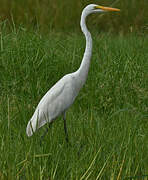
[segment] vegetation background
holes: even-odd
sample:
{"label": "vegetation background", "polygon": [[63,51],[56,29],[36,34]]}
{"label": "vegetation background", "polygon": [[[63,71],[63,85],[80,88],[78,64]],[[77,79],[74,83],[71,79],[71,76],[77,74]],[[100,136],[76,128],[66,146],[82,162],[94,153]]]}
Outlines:
{"label": "vegetation background", "polygon": [[[136,179],[142,179],[147,180],[148,176],[148,68],[148,0],[100,0],[96,1],[80,0],[71,1],[67,0],[0,0],[0,180],[14,180],[18,179],[23,180],[66,180],[94,180],[98,179],[105,180]],[[44,94],[65,74],[75,71],[79,66],[84,52],[85,44],[85,40],[80,30],[79,22],[82,9],[89,3],[93,3],[120,8],[122,12],[91,15],[88,19],[88,24],[93,36],[93,54],[88,78],[86,83],[76,100],[74,104],[69,110],[67,114],[67,125],[71,146],[68,146],[64,140],[65,136],[61,116],[57,119],[48,133],[40,145],[40,139],[47,126],[45,126],[39,130],[30,139],[26,135],[26,126],[38,103]]]}
{"label": "vegetation background", "polygon": [[48,31],[52,29],[59,31],[63,30],[68,31],[72,30],[73,31],[79,29],[79,21],[81,12],[84,7],[88,4],[93,3],[100,4],[106,6],[111,6],[120,8],[121,10],[120,14],[114,19],[110,14],[106,15],[104,20],[104,15],[96,16],[91,17],[91,24],[98,26],[101,31],[120,32],[124,32],[124,33],[136,31],[144,31],[147,29],[148,9],[148,0],[93,0],[95,1],[89,0],[82,1],[78,0],[70,0],[72,1],[66,0],[63,1],[59,0],[18,0],[0,0],[0,21],[7,20],[12,23],[13,20],[16,25],[23,25],[32,28],[32,27],[36,28],[40,28],[40,31]]}

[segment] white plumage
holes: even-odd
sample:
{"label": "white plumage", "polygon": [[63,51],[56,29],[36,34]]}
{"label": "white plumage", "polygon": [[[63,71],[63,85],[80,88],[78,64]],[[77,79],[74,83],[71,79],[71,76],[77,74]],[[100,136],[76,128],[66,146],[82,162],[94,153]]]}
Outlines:
{"label": "white plumage", "polygon": [[[83,58],[80,67],[76,72],[72,73],[66,75],[55,84],[43,97],[39,103],[32,117],[28,123],[26,130],[26,132],[28,136],[32,136],[35,131],[47,123],[50,123],[60,115],[63,114],[64,116],[64,127],[66,135],[67,136],[66,124],[65,113],[68,108],[72,105],[80,90],[84,84],[86,80],[88,74],[90,63],[91,56],[92,52],[92,40],[91,35],[86,26],[85,22],[86,18],[89,14],[94,13],[106,11],[119,11],[119,9],[105,7],[93,4],[89,4],[91,5],[86,6],[82,12],[80,25],[81,25],[82,32],[84,33],[86,40],[86,46]],[[68,137],[65,139],[68,140]]]}
{"label": "white plumage", "polygon": [[[68,107],[74,102],[74,100],[78,93],[78,91],[75,85],[75,77],[72,75],[74,74],[70,74],[66,75],[55,84],[43,97],[39,103],[32,117],[27,126],[27,127],[26,131],[28,136],[31,136],[32,134],[34,132],[39,128],[41,127],[48,122],[50,123],[52,121],[58,116],[64,112],[65,112]],[[31,122],[31,126],[30,124]]]}

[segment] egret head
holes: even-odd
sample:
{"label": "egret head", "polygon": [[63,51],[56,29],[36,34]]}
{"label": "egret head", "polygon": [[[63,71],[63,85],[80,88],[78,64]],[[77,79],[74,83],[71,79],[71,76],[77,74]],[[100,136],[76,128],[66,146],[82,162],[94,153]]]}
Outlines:
{"label": "egret head", "polygon": [[87,15],[94,13],[104,12],[111,11],[120,11],[120,9],[108,7],[106,7],[94,4],[91,4],[87,6],[84,8],[84,10]]}

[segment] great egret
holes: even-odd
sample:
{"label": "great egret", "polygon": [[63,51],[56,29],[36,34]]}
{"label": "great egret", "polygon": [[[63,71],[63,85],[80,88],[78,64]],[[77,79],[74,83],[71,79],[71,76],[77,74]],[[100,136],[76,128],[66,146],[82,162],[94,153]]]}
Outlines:
{"label": "great egret", "polygon": [[80,66],[78,70],[77,71],[66,75],[55,84],[43,97],[39,103],[32,117],[28,123],[26,130],[26,132],[28,136],[32,136],[35,131],[47,123],[50,123],[54,121],[59,115],[63,114],[64,124],[64,128],[66,137],[66,141],[68,141],[68,137],[66,125],[66,110],[72,105],[80,90],[86,81],[89,69],[91,56],[92,54],[92,40],[91,35],[86,26],[86,18],[89,14],[102,12],[111,11],[121,11],[118,9],[109,7],[105,7],[94,4],[91,4],[86,6],[83,10],[81,15],[81,19],[80,23],[81,29],[85,36],[86,40],[86,46],[83,58]]}

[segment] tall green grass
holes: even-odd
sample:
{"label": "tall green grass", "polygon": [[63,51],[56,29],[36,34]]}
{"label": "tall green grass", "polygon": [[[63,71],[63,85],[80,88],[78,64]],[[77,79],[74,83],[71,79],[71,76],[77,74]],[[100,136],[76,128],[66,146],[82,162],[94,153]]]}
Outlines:
{"label": "tall green grass", "polygon": [[35,32],[29,32],[22,28],[17,29],[13,28],[12,32],[7,34],[3,28],[0,39],[0,153],[0,179],[64,179],[121,179],[131,176],[140,176],[148,174],[148,159],[147,155],[148,149],[148,76],[147,72],[148,62],[148,55],[147,51],[148,43],[148,37],[146,36],[133,34],[125,36],[106,34],[93,34],[93,43],[94,43],[92,60],[89,74],[87,82],[74,103],[67,113],[67,123],[70,142],[71,146],[66,145],[63,127],[63,121],[60,116],[54,123],[40,146],[40,137],[44,133],[45,127],[36,132],[31,138],[27,137],[25,132],[27,123],[31,117],[40,99],[53,84],[65,74],[75,71],[79,66],[83,55],[85,43],[84,37],[80,34],[70,34],[56,33],[52,32],[48,35],[44,36]]}
{"label": "tall green grass", "polygon": [[54,29],[59,31],[63,30],[67,31],[74,30],[74,29],[78,30],[79,26],[79,22],[80,16],[82,10],[87,4],[94,3],[102,5],[109,6],[117,7],[121,9],[121,13],[117,13],[116,17],[111,15],[110,13],[103,15],[94,16],[91,20],[91,24],[94,24],[102,30],[104,31],[119,32],[119,31],[123,33],[139,31],[144,32],[142,31],[147,31],[148,7],[147,0],[117,0],[113,1],[107,0],[93,1],[89,0],[85,1],[75,0],[71,1],[67,0],[62,1],[60,0],[56,1],[50,0],[38,1],[40,0],[23,0],[19,1],[15,0],[12,1],[8,0],[1,0],[0,11],[0,19],[4,21],[5,20],[9,20],[10,23],[14,22],[19,25],[21,24],[28,27],[36,29],[40,28],[44,32],[50,29]]}

